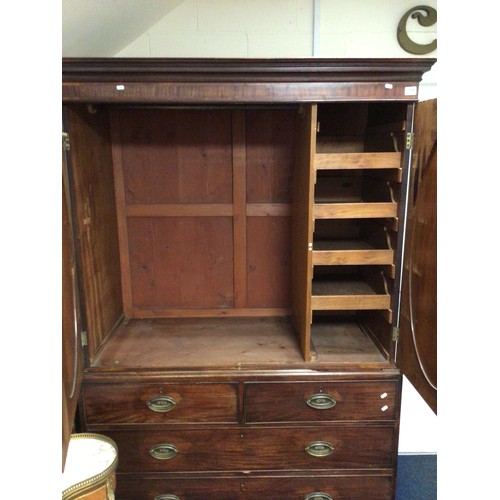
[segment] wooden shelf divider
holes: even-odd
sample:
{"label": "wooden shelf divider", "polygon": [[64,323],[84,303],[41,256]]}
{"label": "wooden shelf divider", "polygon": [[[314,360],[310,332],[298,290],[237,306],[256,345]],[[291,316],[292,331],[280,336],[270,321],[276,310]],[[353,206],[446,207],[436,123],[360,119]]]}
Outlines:
{"label": "wooden shelf divider", "polygon": [[401,153],[397,152],[364,152],[360,153],[316,153],[314,166],[316,170],[341,170],[374,169],[401,169]]}
{"label": "wooden shelf divider", "polygon": [[385,310],[390,308],[390,295],[375,295],[371,296],[357,295],[333,296],[319,296],[313,295],[311,299],[312,310],[336,310],[340,311],[349,310]]}
{"label": "wooden shelf divider", "polygon": [[369,285],[362,281],[358,280],[320,280],[313,281],[312,290],[312,310],[384,310],[390,308],[390,302],[391,298],[389,294],[377,294]]}
{"label": "wooden shelf divider", "polygon": [[397,202],[360,202],[358,203],[316,203],[313,210],[315,219],[339,219],[362,218],[391,218],[397,216]]}
{"label": "wooden shelf divider", "polygon": [[347,249],[343,250],[313,250],[313,265],[392,265],[394,260],[394,251],[389,249],[365,249],[361,250],[357,249]]}

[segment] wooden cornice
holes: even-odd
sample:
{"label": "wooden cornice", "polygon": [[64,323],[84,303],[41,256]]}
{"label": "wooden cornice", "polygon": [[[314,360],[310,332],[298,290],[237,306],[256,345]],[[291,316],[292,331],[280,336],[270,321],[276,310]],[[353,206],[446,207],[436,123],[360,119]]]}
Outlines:
{"label": "wooden cornice", "polygon": [[62,63],[63,81],[108,81],[118,79],[124,81],[175,81],[208,82],[224,81],[231,82],[237,81],[256,82],[274,81],[289,82],[319,81],[342,82],[377,81],[383,80],[404,81],[420,81],[423,73],[429,70],[436,60],[419,58],[390,59],[215,59],[182,58],[178,59],[149,58],[65,58]]}
{"label": "wooden cornice", "polygon": [[[406,95],[405,86],[418,85],[424,73],[430,69],[436,60],[424,58],[380,59],[210,59],[184,58],[176,59],[150,58],[64,58],[62,63],[63,100],[86,102],[194,102],[293,102],[359,99],[366,100],[384,98],[413,100],[415,95]],[[394,91],[384,94],[379,86],[386,84]],[[117,84],[125,87],[124,92],[116,89]]]}

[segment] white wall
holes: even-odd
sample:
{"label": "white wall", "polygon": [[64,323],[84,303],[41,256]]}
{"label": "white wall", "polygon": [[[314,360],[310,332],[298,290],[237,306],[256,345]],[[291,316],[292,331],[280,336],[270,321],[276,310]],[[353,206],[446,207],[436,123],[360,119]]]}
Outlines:
{"label": "white wall", "polygon": [[[316,31],[319,36],[319,57],[412,57],[397,44],[396,31],[399,20],[406,11],[415,6],[415,0],[387,0],[382,3],[371,0],[186,0],[178,6],[115,56],[124,57],[312,57],[313,44],[314,12],[317,16]],[[416,20],[409,20],[407,27],[413,40],[420,43],[427,43],[437,37],[437,25],[428,28],[420,26]],[[425,3],[436,9],[436,0]]]}
{"label": "white wall", "polygon": [[185,0],[181,5],[154,25],[133,43],[116,55],[123,57],[135,56],[152,57],[311,57],[313,19],[312,0],[282,0],[278,1],[258,0]]}

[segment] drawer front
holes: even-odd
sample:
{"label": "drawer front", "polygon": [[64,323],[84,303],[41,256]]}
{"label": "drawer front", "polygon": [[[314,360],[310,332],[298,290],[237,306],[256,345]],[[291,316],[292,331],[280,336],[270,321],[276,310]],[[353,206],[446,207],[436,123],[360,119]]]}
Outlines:
{"label": "drawer front", "polygon": [[142,423],[161,424],[214,422],[215,423],[236,423],[238,419],[237,388],[236,384],[131,384],[120,385],[104,384],[89,384],[84,387],[85,408],[87,424],[129,424]]}
{"label": "drawer front", "polygon": [[107,433],[117,444],[120,451],[118,471],[122,473],[155,472],[224,471],[253,470],[326,470],[334,468],[390,468],[392,464],[392,455],[394,444],[394,428],[389,426],[321,427],[254,428],[248,429],[241,428],[176,430],[168,431],[114,431]]}
{"label": "drawer front", "polygon": [[303,422],[347,420],[394,420],[396,416],[397,404],[397,382],[363,381],[364,382],[304,383],[299,382],[287,383],[245,383],[245,398],[244,402],[246,422]]}
{"label": "drawer front", "polygon": [[371,476],[309,477],[222,478],[210,478],[166,479],[148,478],[144,476],[124,475],[118,478],[117,498],[124,500],[259,500],[267,499],[288,500],[326,500],[330,498],[336,500],[387,500],[392,498],[392,476]]}

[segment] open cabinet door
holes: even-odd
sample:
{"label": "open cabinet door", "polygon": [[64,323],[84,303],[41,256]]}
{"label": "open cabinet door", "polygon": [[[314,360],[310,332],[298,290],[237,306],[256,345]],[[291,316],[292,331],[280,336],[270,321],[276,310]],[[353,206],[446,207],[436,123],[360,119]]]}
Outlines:
{"label": "open cabinet door", "polygon": [[62,196],[62,468],[64,468],[69,439],[72,432],[83,372],[83,356],[81,340],[81,321],[75,260],[75,252],[70,200],[67,161],[68,161],[65,143],[63,140],[62,171],[63,175]]}
{"label": "open cabinet door", "polygon": [[400,316],[399,321],[399,338],[397,343],[396,364],[437,415],[437,99],[419,102],[416,106],[414,117],[413,138],[413,153],[410,174],[405,248],[404,253]]}

